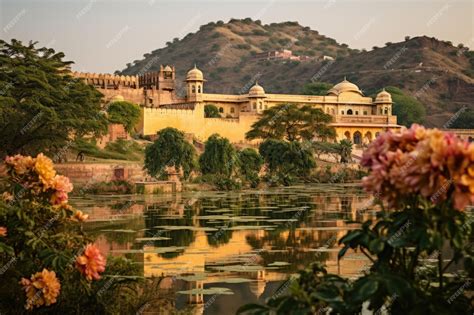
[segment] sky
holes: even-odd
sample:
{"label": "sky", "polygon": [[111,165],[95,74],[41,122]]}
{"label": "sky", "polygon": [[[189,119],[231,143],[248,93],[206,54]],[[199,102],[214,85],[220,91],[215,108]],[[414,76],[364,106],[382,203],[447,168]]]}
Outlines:
{"label": "sky", "polygon": [[370,49],[374,46],[382,46],[387,42],[402,41],[407,34],[412,37],[422,35],[432,36],[458,44],[462,43],[474,49],[474,0],[420,0],[416,1],[400,0],[310,0],[303,1],[281,0],[245,0],[241,1],[223,0],[206,1],[194,0],[30,0],[0,0],[0,39],[7,40],[14,38],[25,41],[38,41],[40,46],[51,47],[66,54],[66,60],[75,61],[74,70],[92,72],[112,72],[125,68],[126,63],[143,58],[143,54],[162,47],[175,37],[182,38],[190,32],[196,32],[201,25],[220,20],[227,22],[230,18],[252,18],[266,24],[275,22],[296,21],[342,43],[347,43],[351,48]]}

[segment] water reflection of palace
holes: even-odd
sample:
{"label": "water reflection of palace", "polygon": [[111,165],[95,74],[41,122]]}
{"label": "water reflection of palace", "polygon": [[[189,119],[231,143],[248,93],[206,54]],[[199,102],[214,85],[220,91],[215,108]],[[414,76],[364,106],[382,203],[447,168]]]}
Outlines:
{"label": "water reflection of palace", "polygon": [[[110,227],[101,226],[95,230],[98,244],[103,252],[131,257],[143,266],[143,274],[147,277],[157,276],[165,278],[160,284],[163,289],[196,290],[185,299],[185,304],[204,305],[212,295],[204,295],[201,290],[216,287],[231,287],[238,298],[245,299],[241,304],[269,297],[276,288],[275,283],[281,283],[291,274],[315,261],[325,261],[329,272],[351,277],[358,275],[369,265],[367,259],[358,253],[348,252],[340,262],[337,258],[337,240],[357,226],[348,221],[361,221],[371,216],[373,212],[363,210],[371,205],[369,198],[356,187],[349,186],[341,189],[322,189],[315,191],[294,192],[290,189],[269,193],[207,193],[161,197],[143,197],[133,201],[127,209],[121,208],[119,220],[114,209],[104,210],[105,206],[94,206],[87,209],[92,218],[101,218],[96,223],[104,222],[104,214],[109,212],[113,220]],[[220,295],[209,309],[210,313],[223,306],[219,303],[238,303],[230,300],[232,296]],[[177,305],[181,302],[179,293],[176,298]],[[205,308],[197,306],[196,311],[200,312]]]}

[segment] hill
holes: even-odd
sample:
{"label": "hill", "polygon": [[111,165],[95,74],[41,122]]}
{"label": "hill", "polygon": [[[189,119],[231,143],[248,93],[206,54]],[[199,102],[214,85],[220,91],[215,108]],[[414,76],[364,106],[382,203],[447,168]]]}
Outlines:
{"label": "hill", "polygon": [[[231,19],[227,24],[221,21],[209,23],[200,27],[196,33],[190,33],[182,39],[175,38],[164,47],[145,54],[143,60],[136,60],[119,73],[129,75],[158,70],[160,64],[172,64],[176,66],[178,83],[182,81],[187,71],[195,64],[203,71],[207,81],[204,89],[209,92],[230,93],[244,93],[257,79],[267,92],[278,93],[300,93],[304,84],[312,81],[339,82],[344,76],[360,86],[368,96],[385,86],[395,86],[419,99],[426,107],[428,115],[425,124],[429,126],[443,126],[455,112],[464,106],[469,106],[474,97],[474,55],[463,47],[454,47],[452,43],[426,37],[417,37],[397,43],[387,43],[385,47],[364,51],[355,50],[296,22],[273,23],[263,26],[259,21]],[[291,50],[295,56],[304,56],[304,61],[286,60],[257,60],[258,53],[283,49]],[[334,61],[323,60],[323,56],[334,57]]]}

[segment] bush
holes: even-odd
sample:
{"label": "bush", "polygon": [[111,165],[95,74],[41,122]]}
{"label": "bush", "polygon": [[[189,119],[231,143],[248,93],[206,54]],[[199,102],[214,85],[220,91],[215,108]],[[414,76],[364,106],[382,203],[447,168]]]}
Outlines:
{"label": "bush", "polygon": [[202,174],[212,174],[221,175],[230,178],[230,176],[234,174],[237,164],[237,158],[235,150],[228,139],[221,137],[217,134],[212,134],[205,143],[205,148],[203,154],[199,158],[199,163]]}
{"label": "bush", "polygon": [[266,177],[268,179],[273,177],[277,177],[279,182],[281,182],[286,185],[293,183],[297,179],[303,179],[309,176],[310,170],[315,167],[316,164],[313,158],[312,153],[309,147],[303,145],[298,141],[288,142],[281,140],[267,139],[259,146],[259,151],[264,160],[267,165],[269,171]]}
{"label": "bush", "polygon": [[108,116],[108,120],[112,123],[116,123],[124,125],[125,129],[129,132],[131,132],[138,121],[140,117],[140,110],[139,106],[129,102],[125,101],[117,101],[119,102],[114,102],[108,105],[107,110]]}
{"label": "bush", "polygon": [[100,182],[89,185],[83,190],[80,190],[85,193],[90,194],[131,194],[135,192],[135,186],[131,183],[127,181],[123,180],[112,180],[114,181]]}
{"label": "bush", "polygon": [[204,107],[204,117],[207,118],[221,118],[221,116],[217,107],[213,104],[206,104]]}
{"label": "bush", "polygon": [[161,130],[157,133],[158,139],[152,144],[147,147],[145,151],[145,168],[151,176],[162,178],[167,175],[166,170],[167,167],[174,167],[178,172],[182,170],[185,178],[188,178],[190,174],[196,167],[196,151],[192,144],[191,144],[185,140],[184,133],[174,128],[169,127]]}
{"label": "bush", "polygon": [[255,150],[250,148],[246,148],[238,152],[239,172],[242,176],[250,185],[253,188],[257,187],[259,183],[259,173],[261,168],[263,164],[263,159],[259,153]]}
{"label": "bush", "polygon": [[[128,261],[121,258],[121,263],[117,265],[118,260],[112,257],[104,258],[89,236],[83,232],[82,224],[89,216],[71,207],[68,203],[68,194],[73,189],[67,177],[56,175],[52,161],[40,153],[36,158],[18,155],[6,158],[2,170],[0,187],[3,194],[0,200],[0,264],[5,267],[0,285],[0,311],[4,313],[21,314],[26,313],[25,309],[46,314],[96,313],[107,314],[113,310],[117,311],[116,306],[108,307],[110,296],[116,296],[126,285],[136,282],[127,277],[136,275],[137,269]],[[109,266],[115,266],[110,275],[118,278],[115,282],[108,284],[107,294],[103,295],[99,291],[110,281],[102,276],[110,271]],[[121,303],[120,299],[116,298],[118,309]]]}

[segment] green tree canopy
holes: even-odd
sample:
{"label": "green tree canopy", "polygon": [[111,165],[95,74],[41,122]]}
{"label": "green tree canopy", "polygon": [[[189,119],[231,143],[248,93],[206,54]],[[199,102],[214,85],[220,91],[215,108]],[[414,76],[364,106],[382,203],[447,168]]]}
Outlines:
{"label": "green tree canopy", "polygon": [[92,87],[73,77],[68,69],[72,62],[63,60],[64,54],[49,48],[37,48],[36,43],[30,42],[25,45],[20,41],[13,39],[10,44],[0,39],[0,155],[20,153],[34,155],[39,152],[52,152],[61,150],[72,137],[80,137],[87,134],[97,136],[106,132],[107,122],[105,116],[100,113],[101,107],[100,103],[102,95]]}
{"label": "green tree canopy", "polygon": [[108,118],[111,123],[116,123],[124,125],[125,129],[130,133],[138,122],[140,117],[140,110],[139,106],[130,102],[126,101],[117,101],[110,104],[107,109]]}
{"label": "green tree canopy", "polygon": [[255,139],[277,139],[281,140],[285,139],[289,141],[310,140],[316,136],[323,138],[332,138],[336,135],[334,129],[328,125],[332,120],[332,116],[324,113],[321,109],[315,108],[308,106],[299,107],[295,104],[279,104],[264,111],[260,119],[252,125],[252,129],[246,134],[246,138],[250,140]]}
{"label": "green tree canopy", "polygon": [[450,126],[448,126],[449,128],[466,129],[474,129],[474,110],[472,109],[468,109],[463,111],[462,111],[458,117],[454,120]]}
{"label": "green tree canopy", "polygon": [[288,178],[289,179],[296,177],[302,178],[308,176],[310,170],[316,166],[310,146],[295,141],[291,142],[287,142],[282,140],[271,139],[267,139],[259,146],[259,151],[268,167],[270,174],[279,176],[286,183]]}
{"label": "green tree canopy", "polygon": [[204,112],[205,118],[220,118],[221,116],[217,107],[213,104],[208,104],[204,106]]}
{"label": "green tree canopy", "polygon": [[397,116],[399,124],[409,127],[414,123],[422,123],[424,119],[426,112],[423,104],[413,97],[406,95],[403,91],[398,88],[394,87],[387,87],[386,90],[388,92],[392,95],[393,107],[392,113]]}
{"label": "green tree canopy", "polygon": [[324,82],[311,82],[304,85],[302,90],[302,94],[307,95],[326,95],[328,92],[333,86],[332,84]]}
{"label": "green tree canopy", "polygon": [[185,140],[184,133],[174,128],[166,128],[161,130],[157,133],[158,139],[152,144],[147,147],[145,151],[145,168],[151,176],[155,176],[161,177],[165,175],[164,172],[166,167],[174,167],[178,170],[182,168],[185,178],[188,178],[190,174],[196,167],[196,152],[194,146]]}
{"label": "green tree canopy", "polygon": [[252,187],[256,187],[258,185],[259,179],[258,175],[261,168],[264,162],[262,156],[255,150],[251,148],[246,148],[238,152],[239,167],[240,173],[247,181],[249,181]]}
{"label": "green tree canopy", "polygon": [[203,174],[212,174],[223,175],[229,177],[231,176],[235,169],[237,160],[236,151],[229,141],[228,139],[222,137],[217,134],[212,134],[205,143],[205,149],[199,160],[200,167]]}

